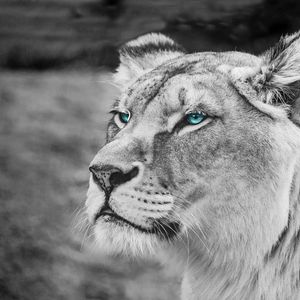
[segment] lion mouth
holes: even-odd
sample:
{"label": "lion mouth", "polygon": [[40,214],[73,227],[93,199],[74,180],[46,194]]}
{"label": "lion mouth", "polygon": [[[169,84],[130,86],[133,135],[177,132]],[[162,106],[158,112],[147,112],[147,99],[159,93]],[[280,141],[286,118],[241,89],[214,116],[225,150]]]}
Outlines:
{"label": "lion mouth", "polygon": [[137,224],[133,223],[119,215],[107,204],[102,207],[95,217],[94,223],[96,223],[98,219],[103,218],[107,222],[112,222],[118,225],[124,226],[129,226],[134,228],[141,232],[149,234],[155,234],[161,238],[170,240],[173,237],[180,231],[180,222],[170,222],[168,223],[161,220],[155,220],[152,225],[152,227],[147,228]]}
{"label": "lion mouth", "polygon": [[100,218],[100,217],[108,215],[109,216],[117,216],[117,214],[107,205],[103,207],[102,207],[100,211],[96,214],[95,218],[95,222],[98,221],[96,220]]}
{"label": "lion mouth", "polygon": [[96,214],[94,223],[95,222],[96,223],[99,218],[105,218],[106,223],[107,222],[111,222],[115,223],[119,225],[127,225],[137,229],[143,232],[147,232],[148,233],[150,229],[146,228],[143,227],[143,226],[135,224],[128,220],[124,218],[118,214],[107,204],[106,205],[102,207],[100,211]]}

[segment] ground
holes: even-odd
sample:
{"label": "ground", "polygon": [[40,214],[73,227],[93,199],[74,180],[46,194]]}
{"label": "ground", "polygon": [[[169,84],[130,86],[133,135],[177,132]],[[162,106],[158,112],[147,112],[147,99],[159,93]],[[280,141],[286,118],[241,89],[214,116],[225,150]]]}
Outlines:
{"label": "ground", "polygon": [[74,229],[76,223],[80,222],[77,213],[84,203],[88,180],[88,165],[99,147],[104,141],[107,114],[115,93],[113,88],[109,83],[110,77],[107,73],[54,71],[41,73],[15,72],[1,71],[0,76],[0,195],[1,202],[0,217],[0,299],[5,300],[19,299],[26,300],[86,299],[111,300],[159,300],[178,299],[178,284],[163,273],[157,265],[146,263],[107,258],[96,254],[91,255],[83,234]]}

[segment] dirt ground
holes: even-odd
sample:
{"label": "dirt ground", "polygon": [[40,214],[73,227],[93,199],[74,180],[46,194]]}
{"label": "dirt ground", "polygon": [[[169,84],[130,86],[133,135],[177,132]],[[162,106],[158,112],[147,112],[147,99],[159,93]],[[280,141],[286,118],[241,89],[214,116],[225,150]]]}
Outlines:
{"label": "dirt ground", "polygon": [[74,221],[78,223],[77,212],[83,206],[89,176],[87,166],[99,147],[104,141],[105,123],[108,117],[107,113],[115,92],[109,82],[109,74],[62,72],[29,73],[1,71],[0,76],[0,217],[0,300],[20,299],[25,300],[87,299],[116,300],[174,300],[178,299],[178,284],[167,276],[155,264],[117,260],[90,253],[83,234],[74,229]]}

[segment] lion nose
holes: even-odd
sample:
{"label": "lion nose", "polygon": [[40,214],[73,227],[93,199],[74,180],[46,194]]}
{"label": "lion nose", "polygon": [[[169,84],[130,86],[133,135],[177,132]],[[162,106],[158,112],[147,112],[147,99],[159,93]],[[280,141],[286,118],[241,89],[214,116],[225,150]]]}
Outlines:
{"label": "lion nose", "polygon": [[129,181],[138,175],[139,171],[139,167],[135,166],[129,171],[128,172],[124,172],[120,169],[110,165],[98,166],[100,165],[93,165],[89,167],[89,169],[93,176],[94,181],[106,192],[111,192],[114,188],[123,184]]}

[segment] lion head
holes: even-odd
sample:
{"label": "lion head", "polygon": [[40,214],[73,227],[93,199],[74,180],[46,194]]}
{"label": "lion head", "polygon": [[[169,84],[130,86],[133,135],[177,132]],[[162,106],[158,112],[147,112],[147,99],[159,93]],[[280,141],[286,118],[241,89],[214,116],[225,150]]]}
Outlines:
{"label": "lion head", "polygon": [[236,52],[213,53],[209,52],[188,54],[172,40],[160,34],[148,34],[130,42],[120,49],[120,65],[114,77],[120,88],[120,96],[113,105],[112,116],[107,129],[107,142],[98,152],[90,165],[91,174],[86,207],[90,222],[94,225],[96,239],[101,247],[110,253],[155,254],[160,250],[177,252],[177,258],[189,256],[201,260],[208,271],[212,264],[221,265],[229,261],[234,265],[240,264],[258,266],[277,241],[291,218],[291,192],[299,166],[300,142],[299,116],[300,46],[299,34],[285,37],[273,48],[260,56]]}

